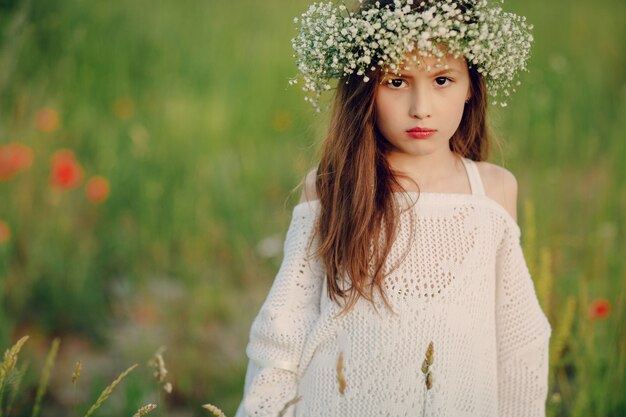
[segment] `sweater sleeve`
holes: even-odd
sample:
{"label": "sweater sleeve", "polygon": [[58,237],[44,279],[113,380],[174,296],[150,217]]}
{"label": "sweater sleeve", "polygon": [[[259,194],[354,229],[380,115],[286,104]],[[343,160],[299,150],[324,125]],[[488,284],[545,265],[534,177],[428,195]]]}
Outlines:
{"label": "sweater sleeve", "polygon": [[498,250],[496,266],[497,279],[496,300],[497,347],[498,353],[498,404],[500,417],[545,417],[545,405],[548,388],[548,356],[551,327],[539,304],[531,277],[521,248],[519,227],[515,224],[508,227]]}
{"label": "sweater sleeve", "polygon": [[[284,253],[282,263],[267,297],[253,323],[250,332],[248,345],[246,350],[249,360],[244,389],[244,396],[235,417],[247,417],[276,416],[297,393],[297,370],[306,338],[319,316],[320,298],[324,275],[321,263],[310,255],[315,247],[310,244],[317,215],[318,202],[300,203],[295,207],[284,245]],[[293,407],[284,416],[291,415]]]}

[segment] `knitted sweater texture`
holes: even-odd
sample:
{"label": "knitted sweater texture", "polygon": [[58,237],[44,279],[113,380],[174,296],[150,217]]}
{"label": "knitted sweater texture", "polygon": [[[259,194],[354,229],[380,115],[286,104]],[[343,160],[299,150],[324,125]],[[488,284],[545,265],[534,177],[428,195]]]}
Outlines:
{"label": "knitted sweater texture", "polygon": [[[544,416],[548,373],[548,345],[551,328],[539,304],[520,244],[520,229],[505,209],[485,194],[476,165],[463,157],[473,194],[416,193],[394,194],[402,210],[397,236],[385,265],[399,266],[384,279],[383,286],[393,312],[388,309],[376,292],[375,305],[362,299],[345,315],[337,316],[342,307],[328,299],[324,269],[320,260],[310,256],[316,246],[315,239],[309,246],[319,212],[319,201],[304,202],[295,206],[284,246],[284,259],[269,294],[252,325],[247,352],[249,360],[243,399],[235,417],[276,417],[282,412],[285,417],[366,417],[370,416],[495,417]],[[432,343],[431,363],[425,362],[428,346]],[[297,402],[284,406],[298,396]]]}

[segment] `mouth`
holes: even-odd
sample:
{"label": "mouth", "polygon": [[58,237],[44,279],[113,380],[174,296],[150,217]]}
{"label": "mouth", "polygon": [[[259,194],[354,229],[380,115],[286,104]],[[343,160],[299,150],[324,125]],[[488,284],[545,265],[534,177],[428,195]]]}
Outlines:
{"label": "mouth", "polygon": [[409,136],[415,139],[424,139],[429,137],[437,131],[433,129],[416,127],[417,128],[413,128],[406,131]]}

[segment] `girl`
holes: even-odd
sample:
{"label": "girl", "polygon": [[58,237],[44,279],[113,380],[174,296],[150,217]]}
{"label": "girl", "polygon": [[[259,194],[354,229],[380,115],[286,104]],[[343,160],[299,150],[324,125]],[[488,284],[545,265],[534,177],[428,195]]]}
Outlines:
{"label": "girl", "polygon": [[268,296],[252,326],[247,352],[249,360],[243,399],[236,416],[360,417],[375,416],[544,416],[547,391],[549,324],[539,305],[520,245],[520,230],[516,222],[517,183],[512,173],[485,161],[489,139],[485,116],[488,92],[508,95],[516,73],[524,67],[531,38],[523,19],[490,7],[482,0],[413,2],[396,1],[363,2],[356,12],[327,3],[312,6],[301,18],[301,32],[293,43],[310,101],[316,105],[320,93],[328,88],[328,79],[340,77],[331,113],[331,121],[318,168],[307,175],[300,203],[295,207],[284,247],[284,260]]}

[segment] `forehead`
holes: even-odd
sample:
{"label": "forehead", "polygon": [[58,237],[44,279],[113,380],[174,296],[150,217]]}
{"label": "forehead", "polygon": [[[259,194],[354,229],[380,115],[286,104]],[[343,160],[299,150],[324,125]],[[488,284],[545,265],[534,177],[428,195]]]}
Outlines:
{"label": "forehead", "polygon": [[467,67],[466,59],[462,56],[455,56],[451,54],[446,54],[442,57],[430,56],[421,56],[418,52],[407,56],[406,60],[401,65],[397,72],[412,72],[416,71],[423,72],[439,71],[448,69],[463,72]]}

